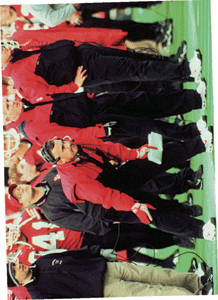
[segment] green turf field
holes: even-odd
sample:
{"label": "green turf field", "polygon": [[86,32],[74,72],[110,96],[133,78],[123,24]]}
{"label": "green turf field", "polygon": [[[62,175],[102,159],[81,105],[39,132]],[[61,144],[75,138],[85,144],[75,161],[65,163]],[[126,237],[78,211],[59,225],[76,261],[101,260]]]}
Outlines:
{"label": "green turf field", "polygon": [[[136,8],[132,10],[131,20],[143,22],[152,22],[165,20],[167,18],[172,18],[174,27],[174,36],[173,43],[170,48],[170,54],[176,52],[182,40],[187,40],[187,53],[188,59],[192,58],[194,49],[200,49],[203,56],[203,66],[202,75],[207,81],[207,108],[194,111],[184,115],[186,121],[197,121],[202,115],[206,114],[208,118],[208,125],[213,125],[214,116],[213,103],[212,68],[211,24],[210,7],[210,0],[199,0],[179,1],[164,1],[159,7],[146,10]],[[207,222],[211,216],[216,216],[215,183],[215,169],[214,152],[212,153],[205,153],[198,155],[191,160],[191,166],[195,171],[201,163],[204,167],[204,183],[203,190],[199,191],[194,190],[190,190],[193,194],[194,200],[194,204],[200,204],[203,208],[203,214],[202,219]],[[201,256],[209,266],[214,268],[214,293],[218,295],[217,268],[217,240],[214,242],[203,240],[197,240],[194,252]],[[190,266],[190,262],[194,254],[184,254],[179,257],[179,261],[177,265],[176,270],[187,272]],[[155,254],[157,258],[165,258],[176,250],[175,246],[166,249],[158,250]],[[198,84],[191,82],[183,84],[185,88],[190,88],[195,89]],[[184,202],[188,194],[182,194],[176,198]],[[180,254],[191,250],[180,248]],[[199,257],[195,256],[198,262],[202,261]],[[153,251],[148,251],[149,255],[153,255]]]}

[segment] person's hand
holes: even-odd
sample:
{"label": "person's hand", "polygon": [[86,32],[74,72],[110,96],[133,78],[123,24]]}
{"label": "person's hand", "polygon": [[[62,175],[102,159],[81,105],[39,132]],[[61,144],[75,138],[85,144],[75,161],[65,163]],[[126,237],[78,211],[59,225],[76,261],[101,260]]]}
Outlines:
{"label": "person's hand", "polygon": [[117,255],[115,250],[111,249],[100,249],[100,255],[102,256],[111,262],[115,262],[117,258]]}
{"label": "person's hand", "polygon": [[79,12],[75,12],[69,19],[69,22],[74,25],[78,25],[77,26],[82,24],[83,23],[83,19],[80,14]]}
{"label": "person's hand", "polygon": [[145,145],[141,146],[141,147],[137,149],[137,158],[140,159],[145,159],[148,155],[149,150],[147,146],[148,145]]}
{"label": "person's hand", "polygon": [[147,224],[151,223],[153,219],[150,213],[148,208],[155,210],[156,208],[149,204],[136,203],[131,209],[133,213],[135,213],[138,218],[139,218],[142,223]]}
{"label": "person's hand", "polygon": [[81,87],[83,84],[88,75],[85,75],[86,71],[87,70],[83,70],[83,66],[79,66],[81,67],[78,67],[75,78],[74,83],[79,87]]}

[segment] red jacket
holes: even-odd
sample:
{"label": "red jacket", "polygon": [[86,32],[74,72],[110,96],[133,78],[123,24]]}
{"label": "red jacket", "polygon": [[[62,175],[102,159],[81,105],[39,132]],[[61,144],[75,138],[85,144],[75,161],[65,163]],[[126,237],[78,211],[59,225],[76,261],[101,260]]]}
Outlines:
{"label": "red jacket", "polygon": [[96,43],[103,46],[116,48],[120,49],[127,50],[127,48],[124,44],[126,37],[128,33],[118,29],[94,28],[89,28],[75,27],[72,25],[67,25],[66,22],[61,23],[61,24],[51,28],[46,29],[34,30],[18,30],[12,35],[11,39],[17,41],[22,48],[20,49],[26,50],[31,49],[35,49],[39,47],[39,45],[46,45],[50,43],[54,42],[60,39],[65,39],[74,41],[77,45],[81,43],[87,42],[92,43]]}
{"label": "red jacket", "polygon": [[[104,208],[108,209],[112,207],[116,210],[121,211],[131,211],[132,206],[136,203],[136,200],[124,193],[122,193],[117,190],[106,187],[97,180],[96,179],[102,171],[102,168],[90,162],[80,162],[74,161],[69,163],[57,165],[57,169],[61,179],[63,190],[66,196],[71,202],[75,203],[78,201],[90,201],[96,204],[101,204]],[[114,160],[118,159],[122,162],[135,159],[137,158],[137,149],[130,149],[118,143],[106,142],[96,139],[89,139],[85,143],[78,139],[74,143],[82,146],[82,149],[92,157],[102,162],[102,158],[95,153],[96,149],[102,150],[106,157]],[[80,200],[76,200],[78,196]]]}
{"label": "red jacket", "polygon": [[104,127],[100,124],[90,127],[79,129],[81,128],[76,128],[61,126],[55,123],[50,123],[50,115],[52,104],[47,104],[46,109],[42,106],[38,106],[31,110],[22,113],[17,121],[6,125],[6,130],[9,130],[11,128],[15,128],[19,125],[24,121],[27,123],[25,127],[25,132],[28,138],[35,141],[42,146],[47,140],[52,139],[56,136],[62,137],[69,136],[74,139],[81,137],[87,138],[92,137],[98,138],[106,136],[105,132]]}
{"label": "red jacket", "polygon": [[43,78],[39,76],[34,74],[36,67],[37,60],[40,54],[35,54],[23,59],[19,60],[12,64],[9,62],[3,72],[3,76],[8,76],[12,78],[14,82],[14,86],[20,93],[23,97],[28,100],[32,103],[35,103],[39,101],[44,97],[51,94],[60,93],[71,93],[75,92],[79,87],[73,82],[61,86],[49,85]]}

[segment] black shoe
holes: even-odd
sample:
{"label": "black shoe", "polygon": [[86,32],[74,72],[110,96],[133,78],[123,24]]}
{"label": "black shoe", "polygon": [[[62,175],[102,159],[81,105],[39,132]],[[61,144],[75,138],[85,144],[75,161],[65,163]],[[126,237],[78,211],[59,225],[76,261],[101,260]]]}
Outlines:
{"label": "black shoe", "polygon": [[198,266],[194,272],[196,274],[200,277],[205,275],[207,268],[207,266],[205,262],[202,262],[198,264]]}
{"label": "black shoe", "polygon": [[211,217],[210,220],[213,225],[216,226],[216,217]]}
{"label": "black shoe", "polygon": [[202,206],[198,205],[193,205],[190,207],[192,211],[191,216],[195,217],[202,216],[203,212],[203,210]]}
{"label": "black shoe", "polygon": [[208,282],[212,282],[213,280],[213,269],[211,266],[208,270],[207,269],[205,273],[202,277],[201,275],[201,281],[203,285],[207,284]]}
{"label": "black shoe", "polygon": [[195,249],[196,240],[195,238],[187,237],[182,237],[178,236],[176,237],[177,241],[176,245],[177,245],[181,247],[189,249],[193,249],[191,250]]}
{"label": "black shoe", "polygon": [[196,258],[192,258],[191,263],[191,264],[190,268],[188,272],[193,273],[197,270],[198,264]]}
{"label": "black shoe", "polygon": [[202,295],[214,295],[213,284],[213,282],[208,282],[208,283],[204,285],[202,292]]}
{"label": "black shoe", "polygon": [[164,37],[162,42],[162,46],[164,47],[169,46],[173,43],[173,19],[167,19],[165,22],[164,27],[163,25],[164,29]]}
{"label": "black shoe", "polygon": [[187,180],[189,187],[189,189],[195,189],[202,190],[203,188],[203,165],[200,165],[197,171],[195,172],[194,173],[194,179],[192,180]]}
{"label": "black shoe", "polygon": [[174,123],[180,126],[184,126],[185,124],[185,120],[183,116],[184,115],[177,115],[174,121]]}
{"label": "black shoe", "polygon": [[182,41],[182,42],[175,55],[172,55],[173,59],[180,63],[181,62],[185,59],[187,58],[187,43],[186,41]]}
{"label": "black shoe", "polygon": [[178,260],[179,250],[177,249],[174,253],[164,260],[161,264],[162,267],[165,268],[175,269],[176,267],[177,262],[178,264]]}
{"label": "black shoe", "polygon": [[192,193],[188,193],[187,198],[188,199],[184,202],[181,203],[183,204],[187,204],[185,205],[192,206],[193,204],[193,197]]}

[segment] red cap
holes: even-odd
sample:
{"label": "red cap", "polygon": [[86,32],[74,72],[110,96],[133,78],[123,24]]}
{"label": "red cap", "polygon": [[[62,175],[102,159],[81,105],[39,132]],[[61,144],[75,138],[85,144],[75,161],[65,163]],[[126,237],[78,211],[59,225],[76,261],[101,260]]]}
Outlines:
{"label": "red cap", "polygon": [[11,184],[9,187],[8,192],[9,190],[9,197],[8,197],[10,202],[13,206],[20,207],[22,207],[22,204],[18,202],[18,200],[14,197],[13,197],[12,193],[15,187],[16,189],[17,185],[18,184]]}

